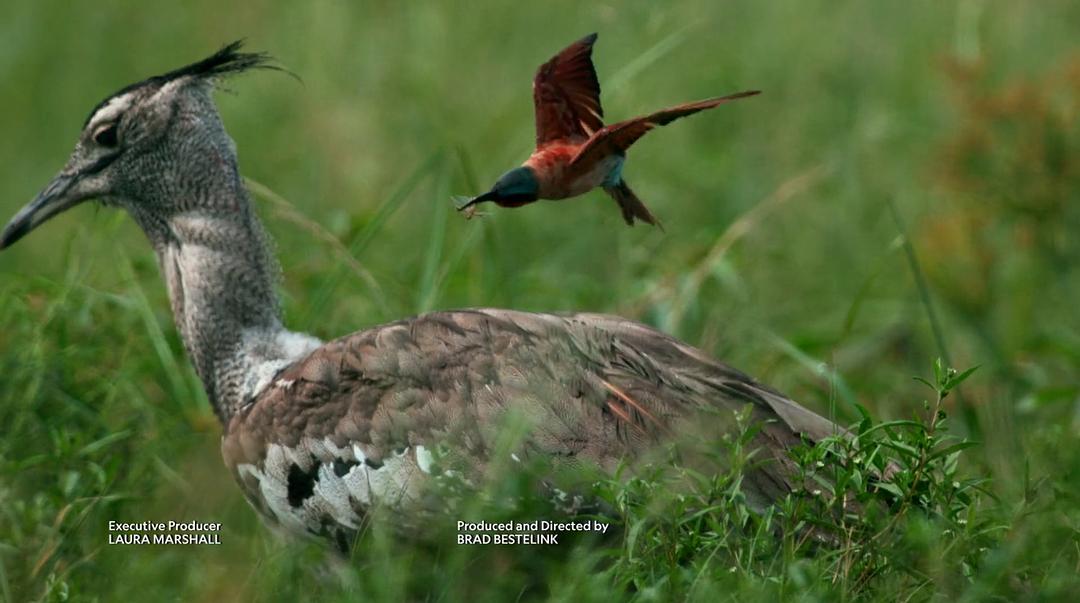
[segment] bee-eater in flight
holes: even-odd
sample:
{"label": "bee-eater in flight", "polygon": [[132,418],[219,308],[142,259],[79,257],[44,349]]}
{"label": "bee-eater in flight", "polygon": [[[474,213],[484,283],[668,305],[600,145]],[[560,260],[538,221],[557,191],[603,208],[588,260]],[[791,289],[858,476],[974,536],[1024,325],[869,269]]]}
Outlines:
{"label": "bee-eater in flight", "polygon": [[507,172],[500,177],[490,191],[469,200],[457,208],[461,210],[489,200],[503,207],[518,207],[541,199],[560,200],[581,195],[599,186],[617,202],[628,225],[633,225],[635,218],[659,226],[658,220],[628,186],[621,174],[627,149],[653,127],[665,125],[677,119],[737,99],[758,94],[756,90],[677,105],[628,120],[605,126],[600,101],[600,88],[590,54],[598,35],[593,33],[572,44],[539,67],[533,82],[536,129],[536,149],[523,165]]}

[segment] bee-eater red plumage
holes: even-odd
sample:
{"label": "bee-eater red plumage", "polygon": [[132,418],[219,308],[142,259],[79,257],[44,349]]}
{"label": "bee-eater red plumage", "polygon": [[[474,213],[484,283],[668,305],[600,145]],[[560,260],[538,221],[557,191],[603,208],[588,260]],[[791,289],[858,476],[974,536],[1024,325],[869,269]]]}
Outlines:
{"label": "bee-eater red plumage", "polygon": [[737,99],[758,94],[760,91],[748,91],[674,106],[605,127],[600,100],[600,88],[591,58],[592,49],[598,35],[594,33],[572,44],[539,67],[533,82],[536,128],[536,149],[523,165],[504,174],[490,191],[468,200],[459,210],[488,200],[504,207],[518,207],[540,199],[555,200],[571,198],[601,186],[618,204],[628,225],[633,225],[635,218],[656,226],[660,223],[628,186],[622,176],[622,168],[628,148],[652,128],[665,125],[679,118]]}

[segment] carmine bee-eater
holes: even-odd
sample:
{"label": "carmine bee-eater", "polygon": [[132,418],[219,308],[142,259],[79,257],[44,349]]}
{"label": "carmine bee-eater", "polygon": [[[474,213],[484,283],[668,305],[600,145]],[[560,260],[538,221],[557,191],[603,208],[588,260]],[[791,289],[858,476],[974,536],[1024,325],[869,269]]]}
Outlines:
{"label": "carmine bee-eater", "polygon": [[635,218],[656,226],[660,223],[628,186],[621,174],[627,149],[653,127],[665,125],[677,119],[737,99],[758,94],[760,91],[748,91],[674,106],[604,127],[600,99],[600,88],[591,58],[592,49],[598,35],[594,33],[572,44],[539,67],[533,82],[536,128],[536,149],[523,165],[502,174],[490,191],[470,199],[458,207],[459,211],[486,201],[492,201],[503,207],[518,207],[541,199],[560,200],[580,195],[600,186],[619,204],[626,223],[632,226]]}

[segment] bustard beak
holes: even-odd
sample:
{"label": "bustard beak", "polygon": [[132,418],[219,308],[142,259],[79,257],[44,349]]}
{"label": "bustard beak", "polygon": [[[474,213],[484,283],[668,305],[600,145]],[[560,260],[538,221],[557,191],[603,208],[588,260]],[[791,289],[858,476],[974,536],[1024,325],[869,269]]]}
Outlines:
{"label": "bustard beak", "polygon": [[0,249],[7,248],[39,225],[58,214],[86,199],[88,195],[82,194],[78,189],[78,174],[61,173],[27,205],[16,214],[0,234]]}

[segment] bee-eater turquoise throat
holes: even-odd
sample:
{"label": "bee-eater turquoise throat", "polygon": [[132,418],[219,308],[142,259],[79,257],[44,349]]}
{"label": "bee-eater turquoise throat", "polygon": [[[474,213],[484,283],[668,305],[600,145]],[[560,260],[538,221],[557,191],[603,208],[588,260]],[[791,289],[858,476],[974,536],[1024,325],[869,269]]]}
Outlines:
{"label": "bee-eater turquoise throat", "polygon": [[618,203],[626,223],[632,226],[636,218],[653,225],[660,225],[655,217],[629,187],[621,174],[628,148],[652,128],[665,125],[679,118],[737,99],[758,94],[758,91],[748,91],[674,106],[604,127],[600,99],[600,88],[591,58],[592,48],[597,38],[594,33],[570,45],[539,68],[533,82],[536,129],[536,149],[523,165],[502,175],[490,191],[468,200],[459,210],[490,200],[503,207],[518,207],[541,199],[560,200],[581,195],[600,186]]}

